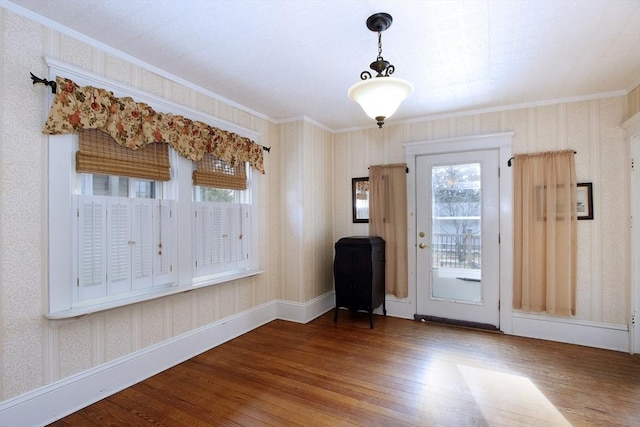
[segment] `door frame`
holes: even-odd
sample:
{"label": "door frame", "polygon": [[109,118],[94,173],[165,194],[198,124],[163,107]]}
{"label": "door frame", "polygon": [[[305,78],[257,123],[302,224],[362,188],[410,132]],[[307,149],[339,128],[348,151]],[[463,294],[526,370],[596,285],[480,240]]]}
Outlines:
{"label": "door frame", "polygon": [[512,288],[513,264],[513,175],[507,164],[512,154],[512,140],[514,132],[501,133],[413,142],[404,144],[406,162],[409,170],[407,177],[408,253],[408,264],[409,296],[406,301],[402,317],[412,318],[417,309],[417,283],[416,264],[417,252],[416,209],[416,158],[419,156],[494,149],[498,151],[499,177],[499,206],[500,218],[499,222],[500,244],[499,252],[500,260],[499,282],[500,308],[500,330],[506,333],[512,333],[512,304],[513,292]]}
{"label": "door frame", "polygon": [[631,293],[632,297],[631,304],[630,339],[630,354],[640,353],[640,267],[632,261],[640,258],[640,219],[638,213],[640,210],[640,185],[639,181],[640,169],[638,163],[640,160],[640,131],[630,140],[630,151],[633,164],[631,171],[631,201],[630,205],[631,209],[631,264]]}
{"label": "door frame", "polygon": [[[626,140],[629,144],[629,154],[631,162],[629,171],[630,191],[630,215],[631,227],[630,232],[631,236],[630,247],[630,252],[631,260],[637,259],[640,255],[640,217],[637,213],[640,212],[640,184],[638,178],[640,171],[640,111],[630,118],[622,124],[626,134]],[[632,262],[630,274],[630,292],[631,298],[629,318],[629,350],[631,354],[640,353],[640,267]]]}

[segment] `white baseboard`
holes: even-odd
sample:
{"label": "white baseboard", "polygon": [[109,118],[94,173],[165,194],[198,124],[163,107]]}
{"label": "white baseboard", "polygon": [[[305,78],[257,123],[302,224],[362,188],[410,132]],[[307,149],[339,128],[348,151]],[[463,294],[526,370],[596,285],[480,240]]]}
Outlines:
{"label": "white baseboard", "polygon": [[[400,318],[413,320],[415,312],[415,304],[408,298],[398,298],[393,295],[386,294],[385,298],[385,303],[388,316]],[[376,314],[383,314],[382,307],[378,307],[374,312]]]}
{"label": "white baseboard", "polygon": [[284,320],[300,323],[307,323],[325,313],[335,307],[335,294],[333,290],[321,296],[311,300],[306,303],[299,303],[290,301],[280,300],[278,302],[278,318]]}
{"label": "white baseboard", "polygon": [[536,315],[514,312],[512,316],[512,330],[509,334],[520,336],[592,347],[626,352],[630,351],[629,333],[627,325],[622,325],[555,317]]}
{"label": "white baseboard", "polygon": [[273,301],[162,342],[64,379],[31,391],[17,397],[0,402],[0,426],[5,427],[29,427],[46,425],[171,367],[276,319],[280,319],[303,323],[310,321],[334,307],[334,294],[331,292],[306,303],[295,303],[287,301]]}

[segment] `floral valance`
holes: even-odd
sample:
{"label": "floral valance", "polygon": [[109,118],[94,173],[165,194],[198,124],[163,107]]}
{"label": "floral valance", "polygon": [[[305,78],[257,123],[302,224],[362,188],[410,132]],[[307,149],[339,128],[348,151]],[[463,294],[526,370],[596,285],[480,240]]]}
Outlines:
{"label": "floral valance", "polygon": [[56,77],[57,91],[43,130],[44,134],[60,134],[73,133],[83,129],[100,129],[113,137],[118,144],[136,150],[152,143],[168,143],[182,156],[193,161],[201,160],[205,153],[210,153],[233,166],[248,162],[257,170],[264,173],[263,156],[263,147],[248,138],[177,115],[169,113],[158,113],[145,103],[136,102],[130,97],[116,98],[113,93],[106,90],[89,86],[81,87],[67,78]]}

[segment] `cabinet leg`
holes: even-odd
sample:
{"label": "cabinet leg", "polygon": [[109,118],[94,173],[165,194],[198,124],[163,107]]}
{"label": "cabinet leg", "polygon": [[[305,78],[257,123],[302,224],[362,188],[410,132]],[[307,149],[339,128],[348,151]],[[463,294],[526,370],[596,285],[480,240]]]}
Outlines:
{"label": "cabinet leg", "polygon": [[387,314],[386,306],[386,302],[384,298],[383,301],[383,313],[385,317]]}

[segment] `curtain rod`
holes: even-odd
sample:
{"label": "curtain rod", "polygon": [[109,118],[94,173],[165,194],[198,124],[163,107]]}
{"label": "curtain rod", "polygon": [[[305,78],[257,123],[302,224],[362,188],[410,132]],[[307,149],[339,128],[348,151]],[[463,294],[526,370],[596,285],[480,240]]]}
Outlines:
{"label": "curtain rod", "polygon": [[405,166],[405,170],[407,174],[409,173],[409,169],[406,163],[397,163],[395,164],[377,165],[372,165],[368,167],[369,170],[371,166],[386,167],[392,167],[401,166]]}
{"label": "curtain rod", "polygon": [[[511,157],[511,158],[507,160],[509,161],[507,163],[508,167],[511,167],[512,165],[512,160],[516,159],[514,158],[516,157]],[[577,154],[577,152],[575,151],[572,152],[575,154]]]}
{"label": "curtain rod", "polygon": [[[408,165],[405,169],[405,171],[408,175],[409,171]],[[370,169],[370,167],[367,168]]]}

